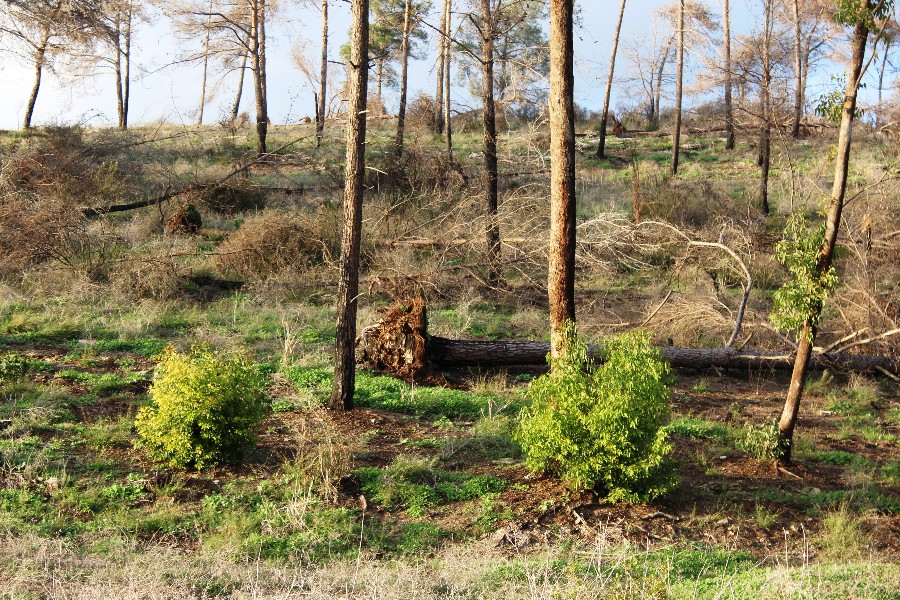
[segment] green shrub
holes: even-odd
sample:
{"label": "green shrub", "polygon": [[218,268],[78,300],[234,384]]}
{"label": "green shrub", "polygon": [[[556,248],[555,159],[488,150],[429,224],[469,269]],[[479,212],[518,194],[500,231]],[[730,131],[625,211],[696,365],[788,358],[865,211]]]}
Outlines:
{"label": "green shrub", "polygon": [[598,366],[588,357],[586,345],[578,339],[573,326],[567,333],[563,357],[551,360],[552,372],[533,381],[528,391],[533,405],[521,414],[515,437],[521,446],[528,466],[535,470],[556,472],[574,489],[593,488],[615,501],[622,500],[646,502],[672,489],[676,480],[672,467],[665,459],[671,450],[666,425],[670,415],[668,385],[672,379],[669,366],[649,343],[649,335],[633,332],[610,339],[604,347],[604,365]]}
{"label": "green shrub", "polygon": [[246,354],[225,355],[204,347],[195,347],[188,353],[180,353],[170,347],[166,349],[156,370],[150,390],[153,405],[140,409],[135,422],[141,445],[148,450],[153,458],[180,467],[194,466],[201,468],[209,464],[232,460],[255,445],[255,431],[267,412],[268,406],[264,390],[266,379]]}

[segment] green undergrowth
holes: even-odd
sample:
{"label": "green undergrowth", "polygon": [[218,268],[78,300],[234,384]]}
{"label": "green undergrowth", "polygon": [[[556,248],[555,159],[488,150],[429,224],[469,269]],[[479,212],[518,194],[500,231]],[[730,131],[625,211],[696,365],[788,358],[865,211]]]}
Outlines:
{"label": "green undergrowth", "polygon": [[[520,397],[505,401],[497,395],[481,391],[474,392],[442,387],[432,387],[406,383],[396,378],[367,371],[357,371],[355,398],[356,406],[379,409],[425,417],[474,420],[488,413],[497,405],[506,406],[510,411],[520,407],[524,401]],[[285,367],[280,373],[301,392],[317,402],[326,402],[330,395],[333,383],[333,372],[329,369],[314,367]]]}
{"label": "green undergrowth", "polygon": [[489,475],[478,475],[462,472],[452,472],[436,469],[432,460],[399,457],[389,466],[384,469],[372,467],[360,467],[353,472],[359,481],[361,490],[374,501],[388,510],[404,510],[409,516],[422,517],[430,509],[439,505],[485,497],[502,491],[508,485],[504,479]]}

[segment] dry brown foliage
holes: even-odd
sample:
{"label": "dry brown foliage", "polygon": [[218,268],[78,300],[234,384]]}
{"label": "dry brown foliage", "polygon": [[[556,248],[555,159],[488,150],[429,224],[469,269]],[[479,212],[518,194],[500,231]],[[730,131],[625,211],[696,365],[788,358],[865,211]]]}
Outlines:
{"label": "dry brown foliage", "polygon": [[328,241],[299,217],[280,211],[267,211],[249,219],[223,241],[213,259],[213,265],[226,273],[250,279],[264,279],[289,270],[300,271],[311,265],[320,264],[330,256],[331,247]]}

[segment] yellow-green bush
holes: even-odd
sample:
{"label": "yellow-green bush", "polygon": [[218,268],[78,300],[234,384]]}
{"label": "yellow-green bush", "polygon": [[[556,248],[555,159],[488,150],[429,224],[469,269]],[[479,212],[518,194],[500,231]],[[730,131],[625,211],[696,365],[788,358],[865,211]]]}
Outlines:
{"label": "yellow-green bush", "polygon": [[646,502],[670,490],[676,482],[675,473],[666,458],[671,451],[666,425],[670,415],[668,383],[672,380],[670,369],[644,333],[627,333],[606,341],[604,348],[604,363],[598,367],[588,356],[586,345],[578,339],[573,326],[567,333],[565,351],[559,359],[552,360],[552,372],[531,382],[528,394],[533,404],[521,414],[515,437],[521,446],[528,466],[534,470],[555,472],[575,489],[592,488],[613,501],[623,500]]}
{"label": "yellow-green bush", "polygon": [[135,423],[142,447],[148,450],[153,458],[178,467],[194,466],[200,469],[207,465],[236,459],[256,444],[256,430],[269,408],[264,390],[266,379],[246,354],[227,355],[199,346],[186,353],[180,353],[171,347],[167,348],[156,370],[150,392],[153,404],[138,411]]}

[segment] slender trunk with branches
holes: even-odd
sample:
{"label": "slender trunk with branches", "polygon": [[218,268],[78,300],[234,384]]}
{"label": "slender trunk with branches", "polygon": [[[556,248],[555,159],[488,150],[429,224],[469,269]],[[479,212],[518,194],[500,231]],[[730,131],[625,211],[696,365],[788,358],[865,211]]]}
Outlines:
{"label": "slender trunk with branches", "polygon": [[606,85],[603,109],[600,122],[599,142],[596,155],[599,159],[605,157],[605,146],[608,117],[615,63],[620,33],[626,4],[626,0],[622,0],[620,6],[613,41]]}
{"label": "slender trunk with branches", "polygon": [[672,155],[670,171],[672,175],[676,175],[678,171],[680,152],[680,144],[682,117],[683,75],[684,59],[684,22],[685,0],[679,0],[678,21],[677,28],[678,36],[677,59],[676,92],[675,122],[673,129],[673,140]]}
{"label": "slender trunk with branches", "polygon": [[407,100],[408,67],[411,23],[411,8],[412,0],[406,0],[404,12],[404,26],[401,47],[401,68],[400,97],[397,120],[396,149],[398,161],[402,157],[404,142],[404,134]]}
{"label": "slender trunk with branches", "polygon": [[316,110],[316,147],[319,148],[324,136],[324,128],[326,115],[327,97],[327,79],[328,57],[328,0],[322,0],[321,10],[322,12],[322,29],[320,85]]}
{"label": "slender trunk with branches", "polygon": [[[831,269],[843,210],[849,165],[852,130],[869,31],[867,24],[868,17],[883,1],[876,4],[869,0],[857,0],[865,16],[855,25],[852,40],[851,70],[846,85],[838,139],[833,186],[826,218],[824,239],[816,258],[816,274],[822,278]],[[807,317],[800,334],[789,388],[779,422],[779,461],[789,463],[791,459],[793,436],[816,335],[821,307],[817,307]]]}
{"label": "slender trunk with branches", "polygon": [[443,134],[444,128],[444,115],[443,108],[445,68],[446,68],[445,43],[444,35],[447,28],[446,21],[447,23],[448,5],[451,0],[444,0],[441,13],[440,28],[440,33],[438,41],[437,80],[435,99],[433,129],[438,134]]}
{"label": "slender trunk with branches", "polygon": [[799,4],[799,0],[793,0],[794,58],[795,82],[794,112],[791,135],[795,139],[799,137],[800,129],[800,123],[802,115],[802,87],[803,83],[802,68],[802,53]]}
{"label": "slender trunk with branches", "polygon": [[723,0],[723,27],[724,83],[725,127],[726,136],[725,149],[730,150],[734,148],[735,144],[735,138],[734,115],[732,97],[732,75],[731,52],[730,13],[730,7],[729,0]]}

